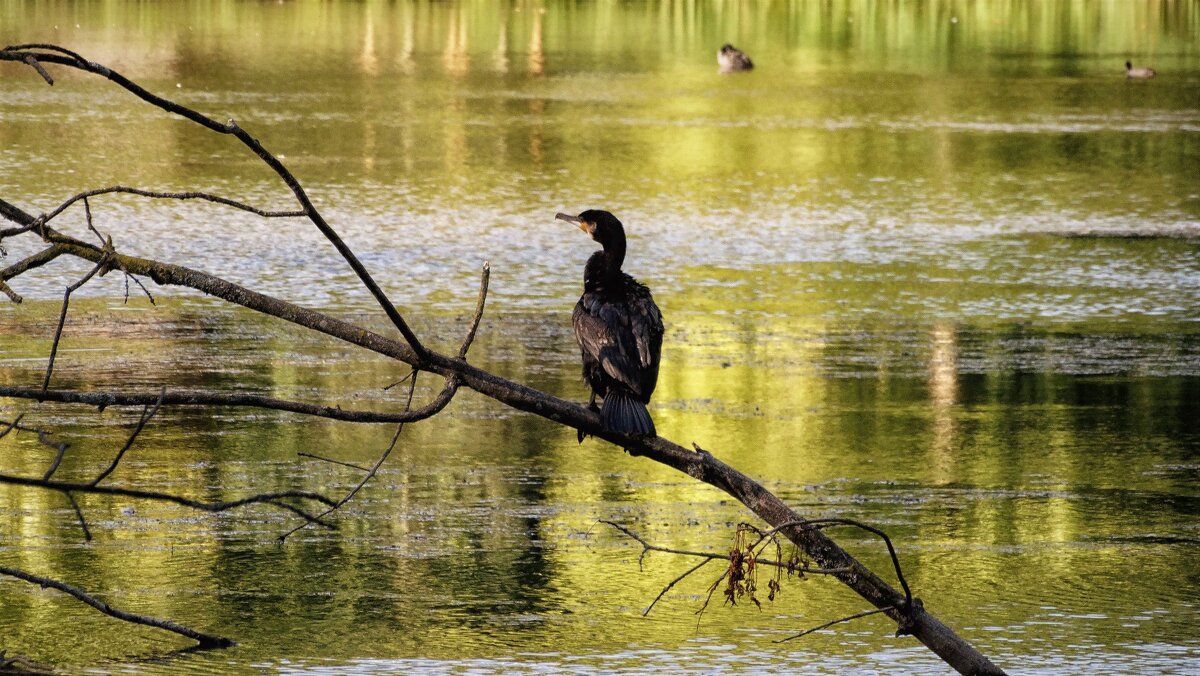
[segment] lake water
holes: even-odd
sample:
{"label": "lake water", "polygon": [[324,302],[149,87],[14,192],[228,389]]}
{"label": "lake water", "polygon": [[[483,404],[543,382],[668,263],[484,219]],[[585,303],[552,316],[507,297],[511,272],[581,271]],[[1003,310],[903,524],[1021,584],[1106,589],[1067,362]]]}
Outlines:
{"label": "lake water", "polygon": [[[239,3],[8,2],[0,6],[0,43],[57,42],[217,119],[234,118],[282,158],[429,344],[452,350],[473,310],[481,263],[492,262],[492,293],[472,362],[555,395],[584,401],[569,317],[593,243],[552,215],[604,207],[622,219],[631,235],[627,270],[652,287],[667,320],[662,371],[652,410],[661,435],[686,445],[694,441],[762,482],[806,515],[851,517],[887,529],[925,606],[1012,673],[1200,672],[1200,41],[1200,4],[1185,2],[830,2],[817,3],[665,2]],[[639,547],[597,520],[617,520],[667,547],[725,550],[747,512],[715,489],[466,391],[439,418],[409,427],[381,475],[339,514],[338,531],[306,530],[276,545],[295,517],[259,507],[217,517],[125,498],[78,497],[95,539],[85,543],[73,510],[60,495],[0,486],[0,563],[81,585],[119,606],[236,638],[232,650],[172,655],[185,642],[113,621],[55,592],[0,578],[0,648],[74,671],[356,673],[868,672],[945,673],[943,662],[875,616],[782,644],[773,641],[867,607],[833,580],[792,581],[774,603],[700,609],[716,571],[677,584],[645,619],[639,613],[692,561],[654,553],[638,568]],[[402,367],[179,289],[153,288],[157,307],[112,274],[78,292],[56,366],[55,385],[90,390],[155,391],[164,384],[394,410]],[[267,208],[292,209],[285,188],[242,147],[146,106],[104,81],[55,68],[53,89],[27,68],[0,64],[0,197],[36,214],[82,190],[110,185],[211,191]],[[300,451],[369,465],[394,431],[257,411],[172,409],[157,416],[107,483],[214,500],[297,486],[340,496],[358,481],[358,471],[298,456]],[[90,201],[96,224],[123,251],[186,265],[386,331],[377,309],[320,234],[300,220],[263,220],[219,206],[106,196]],[[0,305],[0,385],[39,385],[63,290],[89,266],[63,262],[11,282],[27,302]],[[0,418],[49,429],[73,444],[58,478],[88,481],[124,442],[140,411],[87,409],[0,400]],[[40,477],[53,452],[28,434],[0,439],[0,472]],[[880,543],[850,530],[832,535],[882,574],[888,562]],[[725,41],[748,51],[756,70],[719,76],[714,52]],[[5,265],[37,250],[34,241],[7,239]],[[1150,81],[1126,81],[1124,60],[1159,70]],[[71,209],[57,227],[86,236],[83,210]]]}

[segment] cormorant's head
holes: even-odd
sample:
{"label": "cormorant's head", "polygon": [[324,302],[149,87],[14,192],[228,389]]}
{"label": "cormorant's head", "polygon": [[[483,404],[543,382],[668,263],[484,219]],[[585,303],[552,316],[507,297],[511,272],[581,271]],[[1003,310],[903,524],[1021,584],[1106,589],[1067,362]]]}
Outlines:
{"label": "cormorant's head", "polygon": [[725,43],[719,50],[722,54],[726,53],[737,50],[729,43]]}
{"label": "cormorant's head", "polygon": [[1131,61],[1125,61],[1125,66],[1127,70],[1131,70],[1132,69],[1132,65]]}
{"label": "cormorant's head", "polygon": [[607,251],[619,248],[622,256],[624,255],[625,235],[621,222],[609,212],[602,210],[587,210],[575,216],[560,212],[555,215],[557,219],[577,224],[580,229],[587,233]]}

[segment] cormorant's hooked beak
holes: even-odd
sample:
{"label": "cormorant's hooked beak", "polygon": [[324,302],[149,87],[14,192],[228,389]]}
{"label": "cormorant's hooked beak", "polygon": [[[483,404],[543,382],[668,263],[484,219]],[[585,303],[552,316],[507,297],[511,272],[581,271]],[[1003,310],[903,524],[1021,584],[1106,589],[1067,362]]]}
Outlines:
{"label": "cormorant's hooked beak", "polygon": [[556,220],[561,220],[575,224],[584,232],[590,233],[587,223],[577,216],[576,216],[561,212],[557,212],[555,216]]}

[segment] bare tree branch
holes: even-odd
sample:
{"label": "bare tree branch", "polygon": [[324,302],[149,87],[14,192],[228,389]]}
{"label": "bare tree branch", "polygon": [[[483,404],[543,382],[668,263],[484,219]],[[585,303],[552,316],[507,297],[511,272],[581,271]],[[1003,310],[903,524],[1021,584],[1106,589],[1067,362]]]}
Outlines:
{"label": "bare tree branch", "polygon": [[[703,552],[683,550],[654,545],[623,525],[607,520],[600,520],[600,522],[610,525],[641,544],[643,548],[638,560],[640,569],[647,553],[655,551],[704,559],[703,560],[667,584],[643,612],[646,617],[662,597],[678,583],[713,560],[721,560],[733,562],[734,556],[709,552]],[[787,570],[789,574],[796,573],[802,576],[807,573],[831,575],[848,572],[845,568],[833,569],[811,568],[807,564],[799,565],[794,561],[773,560],[756,558],[754,564],[771,566]],[[729,573],[728,568],[709,588],[708,596],[703,606],[696,613],[702,614],[716,589]],[[763,536],[760,541],[750,545],[751,549],[767,538]]]}
{"label": "bare tree branch", "polygon": [[458,359],[465,360],[468,351],[475,337],[478,327],[483,315],[488,289],[490,274],[490,262],[485,261],[483,265],[481,278],[480,289],[475,312],[468,331],[464,337],[458,352]]}
{"label": "bare tree branch", "polygon": [[56,454],[47,470],[43,476],[43,481],[49,481],[60,465],[70,444],[66,442],[55,443],[48,439],[49,434],[38,430],[37,434],[39,442],[45,445],[56,449]]}
{"label": "bare tree branch", "polygon": [[442,410],[451,400],[441,395],[422,408],[399,412],[376,412],[310,404],[243,393],[186,392],[169,392],[164,395],[105,392],[79,392],[68,390],[42,390],[36,387],[0,386],[0,397],[92,405],[102,410],[107,407],[128,405],[153,406],[161,395],[164,406],[221,406],[258,408],[351,422],[370,423],[392,423],[415,422],[429,418]]}
{"label": "bare tree branch", "polygon": [[781,643],[805,636],[838,623],[842,623],[879,613],[886,612],[889,608],[875,608],[841,618],[837,619],[809,629],[792,636],[774,641],[776,643]]}
{"label": "bare tree branch", "polygon": [[47,83],[49,85],[53,86],[54,82],[52,77],[38,61],[34,55],[30,54],[25,57],[24,62],[34,68],[43,78]]}
{"label": "bare tree branch", "polygon": [[73,494],[68,491],[65,494],[68,499],[70,504],[74,511],[79,522],[84,535],[85,541],[91,541],[93,538],[84,516]]}
{"label": "bare tree branch", "polygon": [[[0,285],[8,280],[16,277],[28,271],[42,266],[54,260],[65,252],[57,246],[51,246],[43,250],[7,267],[0,271]],[[22,303],[21,297],[13,291],[5,283],[4,288],[9,289],[5,292],[14,303]],[[0,199],[0,206],[4,205],[4,201]]]}
{"label": "bare tree branch", "polygon": [[369,472],[370,468],[360,465],[342,461],[304,452],[297,452],[297,456],[311,458],[355,469],[364,472]]}
{"label": "bare tree branch", "polygon": [[76,202],[83,200],[87,209],[87,198],[108,194],[128,194],[157,199],[186,200],[202,200],[228,206],[266,218],[285,218],[306,217],[306,212],[298,210],[286,211],[265,210],[228,198],[210,193],[196,191],[178,192],[157,191],[118,185],[81,192],[67,199],[43,218],[44,222],[48,222],[56,217]]}
{"label": "bare tree branch", "polygon": [[20,570],[0,565],[0,574],[11,576],[38,585],[43,588],[50,587],[68,594],[107,615],[128,622],[165,630],[185,637],[197,642],[197,647],[201,649],[223,648],[235,645],[234,641],[224,637],[200,632],[171,621],[128,612],[111,606],[79,588],[53,579],[36,575]]}
{"label": "bare tree branch", "polygon": [[[85,212],[85,219],[87,228],[95,234],[99,240],[101,246],[111,245],[111,238],[106,238],[95,228],[88,198],[84,196],[83,201]],[[43,219],[48,222],[53,216],[48,216]]]}
{"label": "bare tree branch", "polygon": [[42,388],[44,391],[48,388],[52,373],[68,310],[71,294],[86,283],[106,266],[108,257],[103,257],[85,276],[75,283],[67,287],[64,295],[59,319],[51,348]]}
{"label": "bare tree branch", "polygon": [[647,616],[653,608],[665,595],[669,591],[678,583],[690,575],[709,563],[715,559],[709,558],[705,558],[695,565],[668,583],[642,613],[643,618]]}
{"label": "bare tree branch", "polygon": [[[10,423],[4,423],[4,421],[0,420],[0,424],[4,424],[5,428],[0,431],[0,438],[2,438],[15,429],[18,429],[19,424],[25,413],[23,413],[16,416],[14,420]],[[25,429],[24,427],[19,429]]]}
{"label": "bare tree branch", "polygon": [[[224,124],[187,107],[154,94],[115,71],[103,65],[83,59],[80,55],[51,45],[41,44],[15,45],[0,51],[0,60],[23,61],[31,55],[38,60],[68,66],[105,77],[144,101],[165,111],[178,115],[218,133],[232,135],[252,151],[279,176],[291,191],[307,217],[332,244],[373,296],[387,317],[399,331],[418,359],[423,361],[428,352],[382,289],[351,250],[326,221],[292,173],[256,139],[231,119]],[[32,50],[47,50],[40,53]]]}
{"label": "bare tree branch", "polygon": [[[327,516],[351,500],[375,475],[394,449],[403,430],[404,423],[399,423],[390,443],[373,466],[367,470],[366,474],[357,485],[353,488],[340,500],[318,516],[318,519]],[[458,386],[457,379],[452,375],[447,380],[441,396],[445,396],[447,400],[452,397]],[[416,376],[414,371],[407,396],[406,411],[411,405],[416,385]],[[280,535],[278,541],[283,542],[292,534],[306,527],[310,522],[306,522]]]}
{"label": "bare tree branch", "polygon": [[[730,555],[711,552],[691,551],[664,547],[651,544],[626,527],[608,520],[600,520],[600,522],[612,526],[642,545],[643,551],[639,558],[639,566],[641,566],[642,559],[649,551],[655,551],[711,560],[720,560],[729,561],[733,559]],[[848,572],[850,569],[843,568],[827,569],[804,566],[797,566],[792,562],[779,560],[761,559],[756,558],[756,564],[782,568],[798,573],[831,575]]]}
{"label": "bare tree branch", "polygon": [[11,301],[18,304],[23,302],[22,296],[16,292],[4,281],[0,281],[0,293],[4,293]]}
{"label": "bare tree branch", "polygon": [[114,471],[124,455],[129,449],[148,421],[157,413],[163,402],[166,392],[166,387],[164,386],[161,391],[158,401],[156,401],[152,409],[148,407],[144,408],[143,412],[131,435],[123,447],[117,452],[110,465],[97,476],[89,485],[93,487],[97,485]]}
{"label": "bare tree branch", "polygon": [[54,481],[4,474],[0,474],[0,484],[6,484],[40,488],[58,491],[109,495],[172,503],[198,510],[217,513],[252,504],[265,503],[277,506],[285,506],[277,501],[288,498],[311,500],[331,506],[337,503],[322,495],[308,491],[290,490],[258,494],[235,500],[220,502],[204,502],[158,491],[153,491],[102,486],[94,486],[84,483]]}
{"label": "bare tree branch", "polygon": [[8,656],[5,650],[0,650],[0,673],[31,674],[51,674],[55,673],[54,669],[47,665],[37,663],[21,655],[16,655]]}

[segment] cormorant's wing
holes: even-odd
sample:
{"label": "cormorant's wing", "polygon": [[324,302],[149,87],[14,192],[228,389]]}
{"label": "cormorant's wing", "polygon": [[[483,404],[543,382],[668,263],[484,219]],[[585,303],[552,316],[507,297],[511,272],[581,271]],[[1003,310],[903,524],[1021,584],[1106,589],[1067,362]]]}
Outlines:
{"label": "cormorant's wing", "polygon": [[631,301],[630,325],[636,344],[641,368],[654,368],[656,381],[657,365],[659,361],[664,330],[662,318],[659,309],[652,299],[649,291],[645,289],[644,294],[639,294]]}
{"label": "cormorant's wing", "polygon": [[634,355],[640,355],[641,350],[634,335],[630,329],[630,317],[617,306],[594,297],[584,297],[577,305],[571,317],[576,336],[583,351],[597,361],[607,375],[630,388],[637,395],[644,396],[638,364],[634,362]]}

